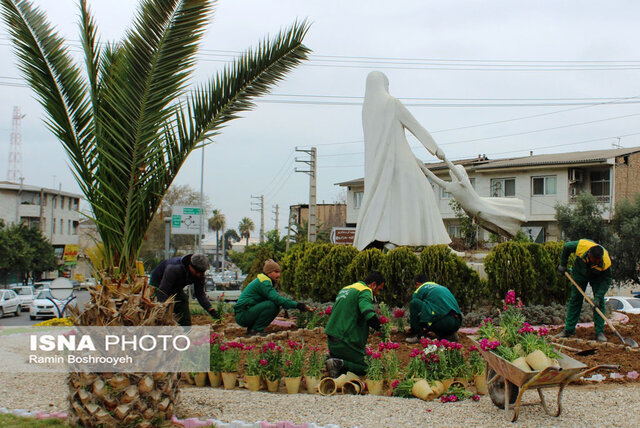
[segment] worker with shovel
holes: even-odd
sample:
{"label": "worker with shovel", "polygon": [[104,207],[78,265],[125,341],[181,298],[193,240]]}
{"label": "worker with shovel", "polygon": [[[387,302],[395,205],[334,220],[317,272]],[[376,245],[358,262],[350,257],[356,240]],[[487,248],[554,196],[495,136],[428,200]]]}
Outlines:
{"label": "worker with shovel", "polygon": [[373,297],[378,295],[385,285],[385,277],[379,272],[373,271],[368,274],[364,280],[342,288],[338,294],[325,330],[328,337],[328,345],[330,357],[326,361],[326,366],[330,377],[336,377],[348,371],[361,375],[366,371],[365,350],[370,327],[380,331],[381,325],[372,305]]}
{"label": "worker with shovel", "polygon": [[612,282],[611,260],[606,249],[591,240],[585,239],[580,240],[567,242],[563,248],[558,271],[564,275],[567,271],[567,264],[570,254],[575,253],[576,259],[570,274],[576,285],[572,289],[567,311],[564,330],[555,337],[571,337],[575,332],[575,328],[579,318],[583,302],[583,295],[576,287],[580,287],[582,291],[586,290],[587,284],[591,285],[594,298],[594,308],[593,315],[595,327],[596,340],[600,342],[607,342],[604,332],[604,326],[605,320],[596,312],[596,306],[603,314],[605,310],[604,297]]}

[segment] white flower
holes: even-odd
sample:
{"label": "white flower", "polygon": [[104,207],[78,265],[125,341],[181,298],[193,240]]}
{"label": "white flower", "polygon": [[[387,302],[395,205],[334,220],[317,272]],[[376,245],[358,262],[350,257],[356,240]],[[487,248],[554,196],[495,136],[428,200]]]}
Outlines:
{"label": "white flower", "polygon": [[433,344],[432,344],[425,348],[424,350],[424,354],[427,355],[429,354],[437,351],[437,346]]}

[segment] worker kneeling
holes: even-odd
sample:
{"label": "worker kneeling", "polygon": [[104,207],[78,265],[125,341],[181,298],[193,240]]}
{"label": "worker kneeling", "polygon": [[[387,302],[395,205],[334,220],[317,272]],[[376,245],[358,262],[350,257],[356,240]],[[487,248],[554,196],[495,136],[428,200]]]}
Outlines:
{"label": "worker kneeling", "polygon": [[300,303],[283,297],[278,294],[275,288],[280,276],[280,266],[271,259],[267,259],[263,267],[263,273],[260,274],[244,288],[237,302],[234,306],[235,318],[236,323],[243,327],[247,327],[247,334],[252,335],[261,334],[268,325],[276,318],[282,307],[286,309],[296,308],[302,311],[309,311],[309,309],[304,303]]}
{"label": "worker kneeling", "polygon": [[427,335],[429,331],[433,332],[439,339],[446,339],[450,341],[457,341],[457,332],[460,327],[462,319],[461,311],[455,298],[449,289],[433,282],[427,282],[427,277],[423,274],[419,274],[414,277],[416,289],[410,302],[410,324],[412,332],[418,336],[406,340],[411,343],[416,342],[421,338]]}
{"label": "worker kneeling", "polygon": [[365,350],[370,327],[380,331],[380,322],[375,313],[372,302],[373,296],[377,296],[384,286],[385,280],[382,274],[376,271],[371,271],[364,280],[342,288],[338,294],[325,330],[328,338],[329,357],[325,363],[330,377],[336,377],[345,372],[349,371],[362,376],[366,371]]}

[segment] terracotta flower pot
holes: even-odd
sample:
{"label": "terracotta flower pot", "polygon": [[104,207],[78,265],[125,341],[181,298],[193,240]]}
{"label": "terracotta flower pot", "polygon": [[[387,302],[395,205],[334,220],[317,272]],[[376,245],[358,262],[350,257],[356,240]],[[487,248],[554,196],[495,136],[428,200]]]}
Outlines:
{"label": "terracotta flower pot", "polygon": [[537,371],[539,370],[543,370],[547,367],[551,366],[552,364],[551,360],[540,350],[535,350],[526,356],[525,359],[527,363],[532,369]]}
{"label": "terracotta flower pot", "polygon": [[204,387],[206,384],[207,377],[208,373],[206,372],[198,372],[197,374],[196,372],[194,379],[196,386],[200,387]]}
{"label": "terracotta flower pot", "polygon": [[517,367],[521,370],[525,372],[530,372],[531,370],[525,358],[526,357],[520,357],[510,363]]}
{"label": "terracotta flower pot", "polygon": [[313,394],[317,392],[319,383],[320,383],[320,379],[315,377],[305,376],[304,376],[306,387],[307,392]]}
{"label": "terracotta flower pot", "polygon": [[474,376],[474,383],[476,387],[476,390],[477,394],[482,395],[486,395],[488,394],[488,390],[486,380],[486,375],[484,372],[483,374]]}
{"label": "terracotta flower pot", "polygon": [[369,393],[369,394],[374,395],[382,395],[384,380],[373,380],[367,379],[366,382]]}
{"label": "terracotta flower pot", "polygon": [[348,373],[341,375],[337,378],[335,379],[336,387],[337,389],[341,389],[345,383],[356,379],[359,379],[359,376],[354,373],[350,372],[346,372]]}
{"label": "terracotta flower pot", "polygon": [[435,395],[435,397],[438,397],[443,394],[446,390],[445,385],[440,381],[436,380],[431,383],[430,386],[432,389]]}
{"label": "terracotta flower pot", "polygon": [[299,377],[285,377],[284,380],[285,386],[288,394],[296,394],[299,392],[302,376],[297,376]]}
{"label": "terracotta flower pot", "polygon": [[193,385],[195,383],[193,378],[191,374],[192,373],[186,372],[184,374],[184,378],[187,382],[189,384]]}
{"label": "terracotta flower pot", "polygon": [[220,372],[208,372],[208,377],[210,385],[210,386],[215,387],[219,387],[221,383],[221,376]]}
{"label": "terracotta flower pot", "polygon": [[258,375],[245,375],[245,383],[247,388],[251,391],[257,391],[260,389],[261,383],[261,377]]}
{"label": "terracotta flower pot", "polygon": [[446,392],[453,383],[454,382],[454,378],[447,378],[449,379],[444,379],[441,381],[444,387],[444,391]]}
{"label": "terracotta flower pot", "polygon": [[334,379],[330,377],[324,377],[320,382],[318,386],[318,390],[320,394],[325,396],[334,394],[335,393],[337,389],[336,384]]}
{"label": "terracotta flower pot", "polygon": [[349,381],[344,384],[342,388],[342,394],[347,395],[358,395],[362,393],[364,389],[364,384],[358,379],[350,381]]}
{"label": "terracotta flower pot", "polygon": [[432,400],[435,396],[435,394],[428,382],[424,379],[420,379],[413,385],[412,390],[412,395],[423,400],[428,401]]}
{"label": "terracotta flower pot", "polygon": [[223,372],[221,373],[224,386],[224,389],[235,389],[238,373],[236,372]]}
{"label": "terracotta flower pot", "polygon": [[277,392],[279,388],[280,381],[279,377],[278,379],[271,381],[273,380],[265,379],[265,380],[267,384],[267,390],[270,392]]}

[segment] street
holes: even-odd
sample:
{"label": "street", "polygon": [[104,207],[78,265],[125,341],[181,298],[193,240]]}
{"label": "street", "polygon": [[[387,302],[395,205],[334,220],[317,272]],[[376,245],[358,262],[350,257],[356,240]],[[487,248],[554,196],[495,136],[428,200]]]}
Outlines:
{"label": "street", "polygon": [[[40,318],[36,320],[30,320],[28,311],[20,312],[20,316],[16,317],[10,315],[6,315],[2,318],[0,318],[0,326],[30,326],[38,323],[45,320],[45,318]],[[76,298],[70,303],[70,307],[71,306],[80,304],[82,306],[88,302],[90,298],[89,292],[85,290],[74,291]]]}

